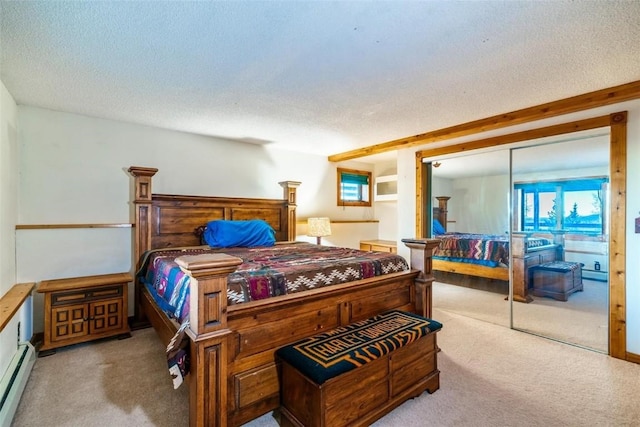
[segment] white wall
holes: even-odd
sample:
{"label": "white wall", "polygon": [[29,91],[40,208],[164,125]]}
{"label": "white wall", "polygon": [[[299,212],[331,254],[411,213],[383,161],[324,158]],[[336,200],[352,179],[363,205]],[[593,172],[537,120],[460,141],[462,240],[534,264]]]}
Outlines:
{"label": "white wall", "polygon": [[[321,244],[327,246],[333,246],[359,249],[361,240],[365,240],[376,239],[378,235],[379,222],[364,222],[360,223],[344,222],[331,222],[331,236],[321,238]],[[297,231],[298,235],[297,240],[316,244],[317,240],[316,237],[311,237],[306,235],[307,231],[307,224],[298,224]]]}
{"label": "white wall", "polygon": [[456,232],[463,232],[500,235],[508,232],[509,228],[508,216],[509,208],[509,176],[488,176],[484,177],[465,178],[453,180],[451,198],[448,202],[452,204],[448,209],[448,217],[456,221]]}
{"label": "white wall", "polygon": [[[328,216],[332,219],[355,220],[374,219],[374,208],[338,207],[336,200],[336,168],[339,166],[372,171],[373,165],[357,162],[329,163],[325,157],[271,149],[264,146],[237,143],[213,138],[114,121],[93,118],[32,107],[20,106],[18,110],[20,155],[19,224],[102,223],[129,223],[132,180],[126,171],[130,165],[153,167],[160,169],[153,179],[153,193],[275,198],[283,198],[283,190],[277,183],[286,180],[302,181],[298,191],[298,219],[313,216]],[[40,229],[17,231],[17,274],[19,282],[131,271],[132,229]],[[347,228],[337,227],[327,244],[347,242],[355,248],[360,238],[376,238],[377,231],[364,224]],[[34,308],[34,331],[42,331],[42,296],[36,293]]]}
{"label": "white wall", "polygon": [[398,201],[382,201],[380,202],[374,202],[375,212],[376,216],[379,220],[378,235],[377,237],[382,240],[396,240],[398,236],[397,222],[398,214]]}
{"label": "white wall", "polygon": [[398,242],[397,253],[403,256],[408,260],[410,259],[410,251],[401,241],[402,238],[411,238],[416,237],[416,200],[415,196],[416,192],[415,180],[415,150],[399,150],[397,158],[398,194],[398,204],[397,225],[398,233],[397,240]]}
{"label": "white wall", "polygon": [[[374,206],[376,218],[379,222],[378,232],[377,236],[369,236],[370,239],[378,238],[384,240],[396,240],[398,235],[397,224],[397,217],[398,205],[397,200],[387,201],[375,201],[374,197]],[[380,161],[375,164],[374,175],[374,186],[375,184],[375,178],[383,176],[396,175],[397,171],[397,161],[395,160]]]}
{"label": "white wall", "polygon": [[[14,100],[0,80],[0,296],[4,295],[16,282],[15,255],[15,235],[14,231],[17,217],[18,146],[17,135],[17,108]],[[8,324],[0,334],[0,379],[6,370],[17,348],[18,333],[16,328],[22,313],[18,313]],[[30,325],[23,324],[22,328]]]}
{"label": "white wall", "polygon": [[[634,233],[634,218],[640,216],[640,198],[636,197],[640,189],[640,100],[635,100],[618,104],[521,125],[450,140],[448,144],[453,144],[541,127],[609,114],[620,111],[628,111],[627,140],[627,190],[626,207],[627,211],[626,232],[627,239],[626,252],[626,281],[627,351],[636,354],[640,354],[640,285],[640,263],[635,260],[640,259],[640,234]],[[414,147],[399,150],[398,157],[399,182],[399,208],[398,227],[400,236],[414,235],[415,219],[415,171],[414,164],[415,152],[429,147]],[[409,251],[399,246],[399,253],[407,256]]]}

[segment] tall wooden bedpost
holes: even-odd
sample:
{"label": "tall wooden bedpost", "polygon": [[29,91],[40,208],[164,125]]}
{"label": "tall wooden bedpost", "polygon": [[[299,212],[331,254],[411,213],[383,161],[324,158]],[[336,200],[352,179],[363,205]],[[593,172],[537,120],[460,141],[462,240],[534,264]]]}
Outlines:
{"label": "tall wooden bedpost", "polygon": [[190,345],[191,362],[190,367],[190,426],[227,426],[227,407],[228,395],[227,391],[229,338],[230,330],[227,323],[227,277],[242,263],[242,259],[224,254],[205,254],[179,257],[176,261],[182,270],[193,278],[190,282],[190,323],[188,332],[191,338]]}
{"label": "tall wooden bedpost", "polygon": [[302,183],[297,181],[283,181],[278,183],[283,187],[284,193],[284,199],[288,201],[287,225],[288,229],[287,232],[288,240],[292,241],[296,239],[296,225],[297,191],[297,187]]}
{"label": "tall wooden bedpost", "polygon": [[[134,176],[134,186],[135,196],[133,202],[135,206],[133,225],[135,234],[133,253],[133,261],[134,267],[137,272],[142,253],[151,248],[151,215],[152,193],[152,178],[158,171],[159,169],[134,166],[132,166],[127,170]],[[134,324],[141,324],[145,322],[138,304],[140,300],[140,285],[136,279],[135,282]]]}
{"label": "tall wooden bedpost", "polygon": [[437,219],[445,230],[447,230],[448,214],[448,200],[451,198],[448,196],[437,196],[436,198],[438,201],[438,215]]}
{"label": "tall wooden bedpost", "polygon": [[158,169],[133,166],[128,170],[134,177],[134,185],[135,197],[133,201],[135,206],[134,219],[135,228],[134,232],[137,233],[136,242],[134,249],[134,258],[136,270],[139,266],[137,264],[140,260],[142,253],[150,248],[151,244],[151,229],[150,225],[151,215],[152,193],[152,178],[158,171]]}
{"label": "tall wooden bedpost", "polygon": [[513,300],[526,303],[533,301],[533,299],[528,293],[528,278],[530,265],[527,265],[527,246],[528,233],[522,232],[513,232],[511,238],[510,257],[509,262],[513,264],[512,273]]}
{"label": "tall wooden bedpost", "polygon": [[440,243],[440,239],[433,239],[422,238],[418,239],[402,239],[402,242],[411,249],[410,258],[410,264],[411,268],[420,270],[420,273],[415,280],[416,290],[416,295],[417,313],[427,318],[431,318],[432,312],[432,285],[434,278],[432,268],[432,261],[433,253]]}

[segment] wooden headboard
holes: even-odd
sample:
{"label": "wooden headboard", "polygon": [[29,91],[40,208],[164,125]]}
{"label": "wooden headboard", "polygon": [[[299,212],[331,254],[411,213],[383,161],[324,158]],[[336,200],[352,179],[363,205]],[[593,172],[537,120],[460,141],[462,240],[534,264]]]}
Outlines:
{"label": "wooden headboard", "polygon": [[277,241],[296,240],[296,191],[301,182],[287,181],[278,183],[284,188],[284,199],[269,199],[152,194],[151,190],[152,178],[158,169],[133,166],[128,171],[133,175],[135,192],[133,203],[135,207],[134,221],[135,229],[134,262],[139,262],[141,254],[151,249],[200,245],[199,237],[193,232],[213,219],[238,220],[262,219],[271,225],[275,231]]}

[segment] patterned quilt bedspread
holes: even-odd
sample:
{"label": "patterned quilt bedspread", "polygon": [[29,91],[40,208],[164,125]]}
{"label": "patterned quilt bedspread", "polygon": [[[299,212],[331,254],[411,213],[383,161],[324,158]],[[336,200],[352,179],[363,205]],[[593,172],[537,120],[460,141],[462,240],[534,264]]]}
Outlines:
{"label": "patterned quilt bedspread", "polygon": [[221,252],[241,258],[243,262],[235,273],[231,274],[228,279],[228,304],[230,305],[282,295],[402,271],[409,269],[406,260],[399,255],[381,252],[367,252],[353,249],[322,246],[301,242],[296,242],[266,247],[212,249],[207,246],[150,251],[144,255],[143,265],[138,274],[144,284],[151,292],[159,306],[171,316],[182,322],[189,316],[189,276],[182,272],[174,260],[179,256]]}
{"label": "patterned quilt bedspread", "polygon": [[[434,253],[434,258],[454,261],[459,262],[466,262],[493,267],[502,266],[507,266],[509,263],[509,235],[493,235],[462,233],[448,233],[435,236],[436,239],[441,239],[441,243]],[[535,238],[531,237],[527,239],[527,250],[552,244],[549,240],[542,238]]]}

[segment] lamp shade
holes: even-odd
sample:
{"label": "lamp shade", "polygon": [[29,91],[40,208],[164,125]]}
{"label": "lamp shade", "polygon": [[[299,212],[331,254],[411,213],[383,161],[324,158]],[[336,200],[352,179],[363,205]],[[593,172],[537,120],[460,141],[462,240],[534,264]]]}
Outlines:
{"label": "lamp shade", "polygon": [[327,217],[318,217],[314,218],[308,218],[308,231],[307,235],[314,237],[321,237],[330,236],[331,232],[330,219]]}

